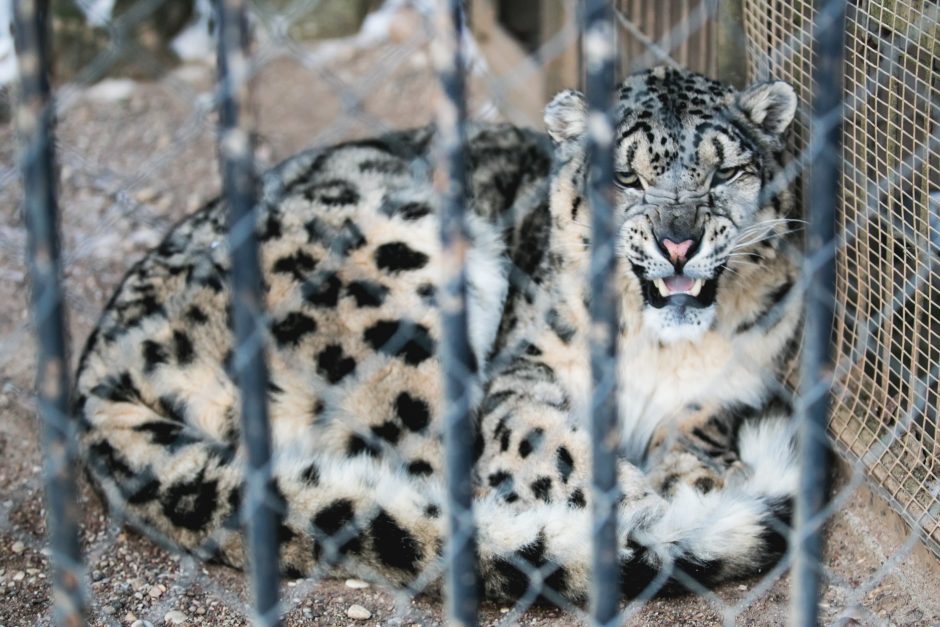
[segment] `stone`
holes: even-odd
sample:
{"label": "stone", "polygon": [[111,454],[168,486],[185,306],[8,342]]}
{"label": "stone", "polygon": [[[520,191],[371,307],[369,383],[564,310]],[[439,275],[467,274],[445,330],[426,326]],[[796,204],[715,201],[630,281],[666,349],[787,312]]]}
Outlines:
{"label": "stone", "polygon": [[347,609],[346,614],[349,618],[356,620],[367,620],[371,618],[372,614],[369,610],[362,606],[357,604],[353,604]]}
{"label": "stone", "polygon": [[181,625],[185,623],[188,619],[187,615],[182,612],[178,610],[173,610],[168,612],[164,616],[164,620],[165,624],[170,625]]}

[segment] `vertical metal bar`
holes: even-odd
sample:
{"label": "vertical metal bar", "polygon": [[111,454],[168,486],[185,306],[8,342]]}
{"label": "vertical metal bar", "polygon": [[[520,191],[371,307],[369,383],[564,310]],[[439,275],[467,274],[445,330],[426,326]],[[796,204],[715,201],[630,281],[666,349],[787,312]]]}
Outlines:
{"label": "vertical metal bar", "polygon": [[743,0],[723,0],[718,4],[717,13],[717,36],[713,44],[717,61],[717,78],[722,81],[733,85],[742,89],[747,83],[747,58],[746,41],[743,30]]}
{"label": "vertical metal bar", "polygon": [[229,242],[232,258],[233,314],[236,346],[234,366],[241,397],[242,442],[248,453],[242,516],[247,526],[247,553],[256,614],[252,621],[259,625],[279,624],[278,585],[277,501],[272,492],[271,447],[267,407],[268,374],[264,354],[264,307],[258,245],[255,235],[258,185],[253,156],[252,126],[250,101],[249,60],[250,41],[245,0],[218,0],[218,22],[219,28],[218,67],[220,94],[219,148],[223,179],[223,194],[229,208],[230,223]]}
{"label": "vertical metal bar", "polygon": [[445,399],[445,438],[450,536],[447,549],[447,609],[449,624],[474,626],[477,622],[479,589],[475,529],[472,512],[473,427],[470,414],[470,392],[478,377],[467,334],[467,279],[464,264],[468,239],[465,214],[467,189],[465,60],[462,48],[463,17],[460,0],[438,3],[432,41],[432,54],[444,94],[438,100],[436,114],[440,166],[435,174],[435,186],[442,199],[440,214],[440,230],[444,270],[441,300],[441,343]]}
{"label": "vertical metal bar", "polygon": [[795,555],[791,616],[795,626],[817,625],[822,558],[821,513],[826,499],[828,454],[830,449],[827,432],[832,367],[831,348],[835,285],[835,220],[841,176],[842,88],[842,62],[845,19],[845,0],[818,1],[815,29],[813,82],[815,86],[810,141],[819,145],[811,166],[807,201],[807,261],[803,272],[808,283],[806,303],[805,334],[801,367],[801,394],[798,410],[798,437],[801,466],[795,513],[794,545]]}
{"label": "vertical metal bar", "polygon": [[615,91],[614,59],[615,53],[611,7],[605,0],[585,0],[583,45],[586,75],[585,88],[588,107],[587,130],[587,161],[588,175],[586,193],[591,213],[591,258],[590,271],[592,331],[590,341],[590,355],[592,375],[592,428],[591,435],[593,451],[592,482],[594,532],[593,545],[593,583],[591,610],[595,624],[606,625],[616,621],[620,596],[616,535],[616,507],[618,494],[616,463],[619,442],[616,373],[618,325],[618,300],[615,285],[616,262],[613,245],[615,233],[613,209],[613,129],[611,117]]}
{"label": "vertical metal bar", "polygon": [[69,416],[69,367],[63,292],[59,281],[61,267],[59,246],[54,145],[54,110],[49,77],[51,60],[50,56],[49,3],[45,0],[18,0],[14,5],[14,28],[20,78],[20,91],[15,118],[21,142],[20,164],[24,188],[24,216],[28,233],[27,257],[32,288],[31,302],[38,343],[36,389],[42,441],[47,526],[51,552],[54,619],[58,625],[83,625],[87,605],[83,581],[83,568],[78,529],[79,512],[75,484],[77,425]]}

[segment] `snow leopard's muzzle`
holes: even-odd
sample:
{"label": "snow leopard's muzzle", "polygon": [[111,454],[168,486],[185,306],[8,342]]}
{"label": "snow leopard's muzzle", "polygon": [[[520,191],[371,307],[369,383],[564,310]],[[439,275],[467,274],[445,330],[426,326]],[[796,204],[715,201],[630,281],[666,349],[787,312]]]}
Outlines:
{"label": "snow leopard's muzzle", "polygon": [[716,212],[708,202],[707,193],[700,196],[689,194],[683,198],[659,198],[646,192],[643,206],[631,209],[632,216],[625,224],[621,232],[627,259],[633,272],[639,280],[647,319],[665,339],[691,339],[707,329],[713,320],[719,280],[727,260],[728,243],[736,230],[730,220],[715,216]]}

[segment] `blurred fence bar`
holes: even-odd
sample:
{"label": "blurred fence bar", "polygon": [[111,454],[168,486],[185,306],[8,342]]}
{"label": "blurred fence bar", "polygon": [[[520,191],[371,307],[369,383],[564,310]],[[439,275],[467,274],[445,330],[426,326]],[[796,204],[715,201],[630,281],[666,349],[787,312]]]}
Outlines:
{"label": "blurred fence bar", "polygon": [[13,3],[16,46],[20,70],[20,92],[16,110],[16,121],[21,142],[20,162],[24,188],[24,215],[28,234],[27,257],[32,290],[32,316],[38,340],[36,389],[41,432],[46,500],[46,521],[51,553],[54,619],[57,624],[72,626],[84,624],[86,606],[78,524],[79,513],[75,482],[77,461],[76,442],[76,424],[69,415],[69,367],[63,291],[59,281],[61,274],[54,139],[54,108],[50,84],[50,7],[46,0],[18,0]]}
{"label": "blurred fence bar", "polygon": [[810,143],[816,143],[815,157],[810,165],[806,211],[807,221],[806,260],[803,279],[808,280],[797,427],[801,468],[797,497],[793,547],[795,552],[791,621],[798,626],[816,625],[819,621],[819,596],[822,577],[822,512],[826,499],[828,457],[831,451],[827,435],[832,377],[831,345],[835,302],[835,226],[838,207],[842,157],[841,148],[843,88],[842,77],[846,0],[823,0],[817,3],[814,44],[813,96]]}
{"label": "blurred fence bar", "polygon": [[443,92],[436,107],[439,167],[434,181],[442,198],[440,231],[444,268],[441,304],[441,354],[444,374],[445,440],[450,535],[446,554],[447,568],[448,622],[455,625],[476,625],[480,592],[478,580],[475,529],[472,511],[473,487],[472,483],[474,430],[470,410],[470,401],[478,376],[467,333],[467,280],[465,266],[465,252],[467,247],[466,206],[467,177],[465,57],[462,49],[463,17],[461,0],[438,3],[434,20],[432,54]]}
{"label": "blurred fence bar", "polygon": [[585,190],[591,214],[590,310],[592,329],[590,344],[590,358],[593,383],[591,437],[593,452],[592,480],[593,528],[593,586],[591,603],[593,620],[598,625],[612,624],[617,618],[620,597],[616,523],[618,492],[616,467],[618,451],[617,384],[618,296],[614,281],[616,270],[614,239],[616,232],[612,201],[613,183],[613,129],[611,119],[616,82],[615,65],[616,52],[612,11],[610,5],[602,0],[587,0],[584,5],[583,55],[585,74],[585,88],[588,105],[587,130],[587,165],[589,174]]}
{"label": "blurred fence bar", "polygon": [[252,620],[259,625],[279,624],[278,585],[278,551],[277,532],[280,504],[272,491],[271,446],[267,407],[268,374],[264,355],[265,333],[264,308],[258,246],[255,235],[258,184],[253,155],[249,81],[249,36],[245,0],[223,0],[218,3],[218,64],[220,99],[219,151],[223,180],[223,195],[230,212],[229,242],[232,259],[233,311],[236,347],[233,361],[241,396],[242,436],[248,461],[242,507],[242,517],[247,526],[247,554],[256,613]]}

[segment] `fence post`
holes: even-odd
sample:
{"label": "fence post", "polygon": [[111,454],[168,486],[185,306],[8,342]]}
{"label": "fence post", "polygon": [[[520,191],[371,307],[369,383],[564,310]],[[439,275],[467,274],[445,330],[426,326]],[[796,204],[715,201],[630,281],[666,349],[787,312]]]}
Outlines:
{"label": "fence post", "polygon": [[807,246],[804,279],[808,281],[806,304],[804,343],[801,362],[800,395],[797,414],[798,441],[801,467],[796,505],[793,549],[795,553],[792,589],[791,621],[799,627],[817,625],[822,558],[822,526],[824,522],[820,517],[826,498],[828,456],[830,449],[827,434],[830,393],[832,378],[831,352],[835,283],[835,224],[841,178],[842,87],[842,63],[846,0],[817,0],[815,21],[812,119],[809,142],[816,145],[810,171],[807,199]]}
{"label": "fence post", "polygon": [[232,304],[236,346],[233,361],[241,397],[242,442],[247,452],[247,464],[242,515],[247,527],[247,557],[255,606],[254,624],[275,625],[279,623],[278,584],[278,551],[277,530],[280,505],[272,491],[271,447],[267,406],[268,375],[264,350],[266,331],[259,250],[255,234],[257,218],[258,187],[253,154],[252,119],[250,112],[249,52],[250,43],[245,0],[218,0],[218,66],[220,97],[219,153],[223,177],[223,196],[229,208],[229,243],[232,261]]}
{"label": "fence post", "polygon": [[51,553],[54,616],[56,624],[72,626],[84,623],[86,604],[78,526],[79,513],[75,482],[77,461],[76,442],[76,424],[69,415],[69,367],[63,292],[60,283],[61,268],[58,229],[57,189],[54,150],[54,122],[55,110],[50,87],[50,55],[49,4],[47,0],[19,0],[13,4],[20,87],[15,117],[21,144],[20,162],[24,189],[24,216],[28,233],[27,257],[32,289],[32,316],[38,339],[36,391],[41,432],[46,500],[46,517]]}
{"label": "fence post", "polygon": [[477,625],[479,589],[475,529],[472,511],[472,483],[474,430],[470,413],[470,397],[478,376],[467,333],[467,278],[464,264],[468,239],[465,215],[467,185],[465,60],[462,48],[463,19],[462,0],[441,2],[435,12],[432,42],[432,56],[443,90],[436,104],[436,118],[440,164],[434,176],[435,187],[441,199],[440,226],[443,266],[441,298],[441,353],[444,382],[445,441],[448,499],[449,537],[447,551],[447,612],[449,625]]}
{"label": "fence post", "polygon": [[615,89],[615,64],[616,50],[611,8],[606,0],[585,0],[584,8],[583,52],[586,96],[588,105],[587,132],[587,164],[588,178],[585,190],[591,213],[590,309],[592,329],[590,336],[590,356],[592,376],[592,409],[591,436],[593,456],[592,472],[593,542],[591,612],[595,624],[606,625],[616,621],[620,596],[616,522],[618,491],[616,468],[619,440],[617,406],[617,379],[618,297],[615,287],[616,261],[613,244],[615,232],[612,198],[613,186],[613,128],[611,118]]}
{"label": "fence post", "polygon": [[722,0],[718,3],[717,12],[717,33],[712,44],[716,47],[717,65],[717,78],[723,82],[742,88],[747,85],[747,48],[744,30],[743,7],[743,0]]}

